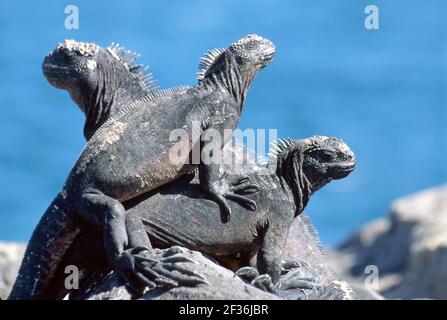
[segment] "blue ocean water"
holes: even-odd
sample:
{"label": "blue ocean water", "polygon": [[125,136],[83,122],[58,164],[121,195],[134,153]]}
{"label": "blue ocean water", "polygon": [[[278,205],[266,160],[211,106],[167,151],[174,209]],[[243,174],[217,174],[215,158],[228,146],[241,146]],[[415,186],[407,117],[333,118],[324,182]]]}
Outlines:
{"label": "blue ocean water", "polygon": [[[334,182],[313,197],[307,210],[326,244],[334,245],[356,228],[372,218],[386,214],[389,203],[397,197],[447,181],[447,141],[446,80],[447,62],[445,17],[447,6],[443,0],[344,1],[330,0],[296,1],[275,0],[177,1],[80,1],[0,1],[0,239],[26,241],[39,218],[61,187],[84,142],[82,134],[83,116],[65,92],[51,87],[42,76],[41,65],[44,55],[65,38],[95,42],[105,46],[114,41],[141,54],[140,62],[148,64],[162,87],[194,83],[198,58],[208,49],[225,46],[248,33],[257,33],[270,39],[277,45],[277,55],[273,63],[259,75],[251,87],[239,128],[277,128],[279,136],[297,138],[318,134],[331,135],[343,138],[357,154],[358,165],[354,173],[345,180]],[[364,29],[364,8],[371,3],[379,7],[380,30]],[[64,9],[69,3],[79,7],[79,30],[66,30]]]}

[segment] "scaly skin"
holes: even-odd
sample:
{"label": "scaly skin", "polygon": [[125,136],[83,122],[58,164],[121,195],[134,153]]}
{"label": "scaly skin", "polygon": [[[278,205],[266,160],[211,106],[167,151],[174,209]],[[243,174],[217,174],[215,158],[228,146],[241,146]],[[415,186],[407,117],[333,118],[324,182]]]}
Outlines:
{"label": "scaly skin", "polygon": [[[252,213],[236,204],[230,204],[234,213],[232,219],[226,224],[222,224],[218,217],[219,207],[204,194],[196,176],[186,177],[161,187],[150,193],[126,203],[129,231],[136,220],[143,219],[145,229],[154,247],[163,248],[179,245],[208,254],[226,266],[235,270],[240,267],[250,265],[250,261],[256,260],[256,270],[249,268],[241,269],[238,274],[251,280],[253,284],[268,291],[279,292],[292,287],[299,287],[308,284],[298,283],[296,277],[278,281],[283,270],[297,268],[296,262],[283,260],[282,253],[289,229],[293,221],[302,211],[313,193],[333,179],[340,179],[346,176],[355,168],[355,157],[347,145],[338,139],[317,136],[305,140],[281,141],[278,145],[277,155],[272,160],[277,163],[276,169],[272,166],[256,171],[245,167],[242,172],[230,173],[228,178],[237,177],[241,174],[248,175],[259,187],[259,193],[248,195],[258,204],[256,214]],[[65,276],[62,271],[65,265],[74,264],[82,269],[87,278],[101,262],[100,256],[104,256],[103,247],[92,245],[92,239],[98,238],[100,234],[91,229],[84,230],[60,266],[52,286],[53,297],[60,298],[67,293],[61,284]],[[82,262],[78,257],[83,257]]]}
{"label": "scaly skin", "polygon": [[[47,210],[33,233],[9,299],[33,299],[40,298],[70,243],[65,243],[63,249],[56,240],[60,233],[73,240],[83,227],[82,220],[101,226],[103,231],[104,244],[109,262],[125,279],[134,270],[135,258],[125,251],[129,243],[126,227],[125,209],[121,203],[165,184],[193,171],[198,165],[171,162],[168,154],[174,143],[170,141],[170,134],[174,129],[183,128],[191,135],[195,121],[199,124],[199,134],[203,135],[209,129],[216,129],[221,137],[230,137],[224,134],[224,129],[234,129],[238,121],[248,88],[258,71],[270,63],[275,51],[271,42],[258,36],[248,36],[230,45],[211,65],[197,86],[189,89],[174,91],[167,95],[144,98],[134,103],[117,117],[109,118],[91,137],[72,170],[63,189]],[[200,182],[204,191],[219,203],[224,221],[228,220],[231,210],[225,198],[236,200],[254,210],[256,204],[246,196],[240,196],[237,192],[253,192],[254,187],[242,177],[230,183],[220,176],[220,164],[207,164],[202,162],[199,166]],[[210,140],[200,142],[200,150],[219,150],[227,141]],[[61,230],[48,230],[47,225],[56,214]],[[140,269],[134,274],[144,282],[149,282],[144,276],[145,269]],[[188,143],[184,144],[187,156],[193,147]],[[95,70],[94,63],[84,65],[87,70]],[[150,252],[150,243],[146,242],[143,247]],[[146,274],[150,275],[150,270],[146,269]]]}

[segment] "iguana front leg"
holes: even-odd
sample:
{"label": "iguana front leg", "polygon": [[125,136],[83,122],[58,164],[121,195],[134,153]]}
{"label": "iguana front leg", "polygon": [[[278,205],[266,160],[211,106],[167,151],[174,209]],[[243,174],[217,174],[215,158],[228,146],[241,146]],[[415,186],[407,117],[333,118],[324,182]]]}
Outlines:
{"label": "iguana front leg", "polygon": [[284,247],[287,237],[288,231],[287,224],[290,221],[285,221],[280,226],[275,219],[262,224],[266,226],[261,228],[262,236],[263,241],[258,251],[256,262],[257,268],[249,267],[244,267],[235,272],[237,275],[248,282],[263,290],[274,293],[277,291],[277,287],[282,271],[281,258],[282,248]]}
{"label": "iguana front leg", "polygon": [[250,184],[248,176],[234,175],[229,176],[227,172],[220,172],[220,163],[215,161],[215,153],[219,152],[223,146],[220,140],[214,139],[201,141],[201,163],[199,166],[199,173],[200,183],[203,188],[211,197],[215,201],[219,204],[221,211],[221,221],[225,223],[229,221],[231,214],[231,209],[226,199],[232,200],[238,203],[248,210],[256,211],[256,202],[243,195],[259,192],[259,188],[255,184]]}
{"label": "iguana front leg", "polygon": [[[242,268],[236,271],[236,275],[262,290],[280,295],[287,295],[286,290],[296,289],[301,290],[314,290],[319,287],[318,279],[314,276],[312,276],[312,272],[305,272],[304,268],[312,269],[307,263],[298,260],[282,259],[282,251],[285,245],[288,233],[287,221],[281,225],[273,223],[269,224],[265,231],[262,244],[258,252],[257,259],[257,268],[247,267]],[[303,268],[303,272],[296,272],[298,268]],[[304,291],[301,292],[306,295]]]}
{"label": "iguana front leg", "polygon": [[278,283],[282,270],[281,257],[282,259],[282,252],[287,240],[289,221],[280,221],[279,218],[272,214],[273,218],[268,223],[265,231],[262,244],[257,255],[257,268],[260,273],[269,275],[274,283]]}
{"label": "iguana front leg", "polygon": [[288,260],[286,259],[281,261],[281,263],[283,270],[279,280],[277,283],[273,283],[272,278],[267,274],[260,275],[257,269],[250,267],[246,267],[239,269],[235,274],[243,279],[243,280],[261,290],[275,294],[286,299],[298,300],[309,299],[312,297],[317,296],[323,287],[319,275],[307,262],[300,260]]}

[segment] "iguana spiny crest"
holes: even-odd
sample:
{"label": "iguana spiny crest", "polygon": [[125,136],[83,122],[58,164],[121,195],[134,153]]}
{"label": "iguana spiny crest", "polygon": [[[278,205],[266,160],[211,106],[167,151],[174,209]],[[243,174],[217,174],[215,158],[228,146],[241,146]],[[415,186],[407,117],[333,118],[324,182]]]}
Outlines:
{"label": "iguana spiny crest", "polygon": [[57,50],[66,49],[70,51],[75,51],[79,52],[79,54],[86,56],[94,56],[99,50],[99,46],[94,43],[80,42],[78,42],[72,39],[67,39],[57,45]]}

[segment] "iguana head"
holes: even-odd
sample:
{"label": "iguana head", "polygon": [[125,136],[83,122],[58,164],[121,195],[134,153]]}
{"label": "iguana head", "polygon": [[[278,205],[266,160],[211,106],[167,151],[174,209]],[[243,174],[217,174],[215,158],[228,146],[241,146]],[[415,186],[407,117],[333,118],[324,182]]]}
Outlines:
{"label": "iguana head", "polygon": [[304,153],[302,168],[304,174],[311,183],[312,191],[316,191],[329,182],[334,179],[337,180],[345,177],[353,171],[356,163],[356,159],[353,153],[346,143],[339,139],[334,137],[316,136],[304,140],[304,145],[303,149]]}
{"label": "iguana head", "polygon": [[263,68],[267,66],[272,60],[274,56],[276,51],[275,47],[272,42],[260,36],[253,34],[251,34],[231,44],[228,49],[234,56],[237,62],[240,66],[244,68],[249,69],[253,68],[258,70]]}
{"label": "iguana head", "polygon": [[48,81],[55,87],[67,90],[80,109],[86,114],[87,118],[84,134],[89,137],[115,110],[114,109],[137,99],[156,89],[156,85],[151,76],[146,74],[144,66],[134,64],[135,59],[139,56],[114,45],[103,48],[94,43],[85,43],[72,40],[65,40],[46,56],[43,63],[43,72]]}
{"label": "iguana head", "polygon": [[272,42],[258,35],[249,35],[233,43],[225,49],[216,49],[209,51],[200,59],[197,77],[199,83],[209,83],[222,86],[229,91],[240,105],[242,107],[249,86],[259,70],[270,64],[276,52],[275,47]]}
{"label": "iguana head", "polygon": [[87,43],[77,42],[73,40],[66,40],[61,43],[51,52],[45,58],[43,64],[43,72],[48,81],[55,87],[69,90],[74,87],[78,87],[81,85],[89,87],[93,87],[100,77],[99,72],[98,61],[105,59],[105,63],[110,63],[106,55],[99,52],[103,49],[93,43]]}
{"label": "iguana head", "polygon": [[298,214],[303,210],[311,194],[330,182],[331,180],[344,178],[352,172],[356,164],[356,159],[353,152],[342,140],[333,137],[319,136],[315,136],[310,138],[301,140],[279,140],[273,148],[273,155],[277,165],[277,173],[280,178],[284,179],[291,189],[296,201]]}

